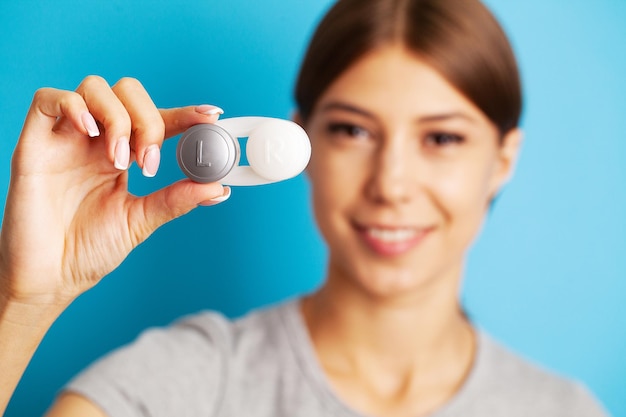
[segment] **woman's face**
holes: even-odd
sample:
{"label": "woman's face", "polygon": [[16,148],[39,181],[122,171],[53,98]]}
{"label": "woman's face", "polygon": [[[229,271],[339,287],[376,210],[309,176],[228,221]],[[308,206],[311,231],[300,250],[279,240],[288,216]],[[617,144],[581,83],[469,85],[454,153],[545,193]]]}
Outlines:
{"label": "woman's face", "polygon": [[490,201],[511,173],[519,142],[519,132],[513,131],[500,143],[496,128],[479,109],[464,97],[434,70],[400,47],[386,47],[366,55],[335,80],[319,100],[306,126],[312,142],[312,156],[308,171],[312,186],[314,209],[319,227],[329,247],[329,279],[350,282],[374,295],[392,295],[418,289],[438,282],[456,285],[461,274],[466,251],[479,230]]}

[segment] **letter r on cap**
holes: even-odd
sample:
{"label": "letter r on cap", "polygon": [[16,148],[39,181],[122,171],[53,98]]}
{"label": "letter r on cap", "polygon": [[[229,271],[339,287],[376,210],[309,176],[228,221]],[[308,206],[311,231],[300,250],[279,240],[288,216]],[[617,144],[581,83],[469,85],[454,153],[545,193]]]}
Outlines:
{"label": "letter r on cap", "polygon": [[275,161],[279,164],[284,164],[283,160],[282,153],[285,147],[284,139],[280,138],[273,138],[265,141],[265,162],[268,164],[273,164]]}

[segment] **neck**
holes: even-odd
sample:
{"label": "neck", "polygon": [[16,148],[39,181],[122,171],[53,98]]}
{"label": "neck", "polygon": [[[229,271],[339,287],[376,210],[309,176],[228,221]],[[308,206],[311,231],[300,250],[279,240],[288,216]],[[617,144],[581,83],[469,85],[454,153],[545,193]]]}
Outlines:
{"label": "neck", "polygon": [[422,287],[392,295],[377,295],[367,291],[348,279],[342,278],[336,273],[331,272],[326,283],[319,291],[305,299],[303,303],[303,312],[313,340],[321,342],[327,337],[333,340],[333,346],[337,346],[337,341],[342,341],[341,345],[358,347],[381,352],[391,350],[394,356],[404,349],[412,355],[427,353],[431,350],[440,348],[441,344],[461,334],[465,334],[470,326],[458,302],[458,289],[461,271],[456,270],[448,272],[455,278],[441,277]]}
{"label": "neck", "polygon": [[474,337],[472,329],[458,303],[458,286],[461,270],[449,272],[457,277],[441,277],[428,286],[398,295],[377,296],[357,287],[351,280],[345,279],[331,272],[325,286],[302,302],[302,311],[321,364],[331,379],[352,378],[364,381],[373,381],[374,386],[369,388],[383,395],[394,396],[415,394],[421,387],[446,386],[450,396],[464,379],[471,365],[474,354]]}

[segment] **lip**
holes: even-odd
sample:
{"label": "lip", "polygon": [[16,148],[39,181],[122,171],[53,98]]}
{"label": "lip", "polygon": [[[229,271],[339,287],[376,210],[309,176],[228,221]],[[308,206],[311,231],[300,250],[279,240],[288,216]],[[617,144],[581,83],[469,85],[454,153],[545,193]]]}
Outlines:
{"label": "lip", "polygon": [[434,229],[430,227],[398,226],[380,225],[354,225],[359,236],[368,248],[378,255],[386,257],[394,257],[406,254],[419,245],[430,233]]}

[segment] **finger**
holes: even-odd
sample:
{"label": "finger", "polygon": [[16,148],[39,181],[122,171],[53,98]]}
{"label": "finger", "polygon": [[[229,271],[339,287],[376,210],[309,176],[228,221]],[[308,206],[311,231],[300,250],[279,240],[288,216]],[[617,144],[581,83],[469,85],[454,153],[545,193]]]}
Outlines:
{"label": "finger", "polygon": [[122,170],[127,169],[130,163],[130,147],[131,121],[130,116],[122,103],[105,80],[101,77],[97,76],[89,76],[84,79],[76,90],[83,98],[93,116],[101,123],[104,128],[104,139],[106,143],[107,155],[109,159],[117,169]]}
{"label": "finger", "polygon": [[23,133],[23,138],[39,138],[44,137],[52,131],[59,118],[66,118],[75,129],[85,135],[93,137],[100,135],[97,125],[84,100],[80,95],[74,92],[50,88],[43,88],[38,90],[35,94],[24,124]]}
{"label": "finger", "polygon": [[131,147],[135,153],[137,162],[144,175],[150,177],[156,175],[160,162],[160,149],[164,139],[165,129],[164,122],[158,110],[142,84],[137,79],[125,77],[121,79],[111,88],[124,106],[130,117],[132,126],[131,141]]}
{"label": "finger", "polygon": [[143,241],[160,226],[187,213],[202,203],[211,201],[215,204],[225,200],[230,194],[230,188],[217,183],[202,184],[193,182],[189,180],[182,180],[144,197],[135,200],[131,209],[129,222],[133,236],[133,243],[138,244]]}
{"label": "finger", "polygon": [[177,108],[163,109],[160,110],[161,116],[164,122],[165,128],[165,137],[168,138],[180,134],[193,125],[204,123],[215,123],[224,111],[219,107],[211,105],[200,105],[198,106],[190,106]]}

